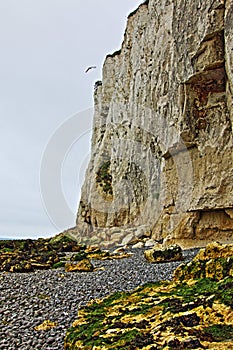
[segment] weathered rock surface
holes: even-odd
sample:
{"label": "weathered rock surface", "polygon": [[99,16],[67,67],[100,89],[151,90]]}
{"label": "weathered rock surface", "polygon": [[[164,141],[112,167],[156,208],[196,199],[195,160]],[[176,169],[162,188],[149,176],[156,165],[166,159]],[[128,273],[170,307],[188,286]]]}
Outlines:
{"label": "weathered rock surface", "polygon": [[210,278],[218,281],[223,279],[227,276],[233,277],[233,245],[223,245],[214,242],[209,244],[205,249],[201,249],[195,258],[191,262],[186,265],[182,265],[178,268],[176,270],[174,274],[174,280],[185,281],[202,278]]}
{"label": "weathered rock surface", "polygon": [[104,260],[119,259],[131,256],[131,253],[124,252],[116,254],[105,250],[105,251],[96,246],[87,246],[82,244],[78,244],[75,240],[63,234],[60,234],[52,238],[33,240],[32,239],[20,240],[6,240],[0,241],[0,272],[10,272],[14,273],[31,272],[40,269],[46,270],[52,268],[62,268],[66,267],[66,271],[93,271],[94,267],[90,261],[90,259]]}
{"label": "weathered rock surface", "polygon": [[[106,349],[126,349],[163,350],[175,349],[179,350],[194,349],[216,349],[227,350],[233,348],[233,277],[230,269],[233,249],[233,245],[227,246],[222,246],[218,244],[214,244],[201,251],[189,264],[178,267],[174,274],[174,278],[172,282],[165,281],[147,284],[138,288],[132,292],[115,293],[106,298],[90,302],[86,307],[79,309],[78,318],[67,332],[65,342],[65,349],[94,349],[99,350]],[[201,261],[207,265],[214,259],[218,259],[218,263],[222,268],[222,274],[207,276],[203,271],[203,267],[197,264]],[[197,271],[193,273],[195,267]]]}
{"label": "weathered rock surface", "polygon": [[48,269],[54,267],[59,267],[64,266],[64,260],[67,252],[76,252],[85,249],[85,246],[77,244],[77,242],[70,238],[62,234],[60,234],[52,238],[44,239],[43,238],[36,240],[31,239],[21,240],[6,240],[0,241],[0,271],[11,272],[31,272],[37,269]]}
{"label": "weathered rock surface", "polygon": [[[232,152],[233,140],[232,129],[233,115],[233,4],[231,0],[200,1],[196,0],[148,0],[129,16],[124,38],[121,49],[113,54],[107,56],[104,64],[102,82],[97,84],[95,90],[95,111],[93,127],[92,150],[91,158],[82,191],[77,220],[77,227],[73,230],[77,238],[81,231],[84,238],[94,239],[98,243],[114,244],[121,243],[130,228],[147,226],[152,232],[152,237],[158,240],[170,234],[176,242],[184,246],[203,245],[212,240],[231,243],[233,236],[233,156]],[[113,233],[114,228],[118,228],[118,233]]]}
{"label": "weathered rock surface", "polygon": [[153,263],[157,263],[173,261],[177,261],[182,260],[183,256],[181,247],[178,245],[171,245],[173,246],[165,247],[160,248],[162,249],[156,248],[158,247],[148,250],[147,249],[144,253],[144,255],[147,261]]}
{"label": "weathered rock surface", "polygon": [[76,263],[66,263],[65,267],[65,271],[68,272],[92,272],[94,270],[94,266],[93,265],[89,259],[84,259]]}

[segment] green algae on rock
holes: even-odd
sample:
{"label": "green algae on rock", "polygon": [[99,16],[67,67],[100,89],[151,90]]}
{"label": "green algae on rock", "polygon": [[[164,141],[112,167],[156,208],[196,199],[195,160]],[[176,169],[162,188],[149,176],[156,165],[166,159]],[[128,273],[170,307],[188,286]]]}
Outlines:
{"label": "green algae on rock", "polygon": [[86,259],[83,259],[76,264],[74,263],[66,263],[65,267],[65,271],[68,272],[90,272],[94,270],[94,267],[90,260],[85,258]]}
{"label": "green algae on rock", "polygon": [[73,239],[64,234],[60,234],[54,237],[45,239],[41,238],[34,240],[30,239],[22,240],[8,240],[0,241],[0,272],[10,272],[14,273],[31,272],[39,269],[64,268],[66,264],[72,262],[69,271],[93,271],[94,269],[93,265],[85,268],[79,268],[83,265],[82,261],[86,259],[109,260],[114,259],[127,258],[133,254],[125,252],[117,254],[102,250],[97,246],[88,246],[78,243]]}
{"label": "green algae on rock", "polygon": [[204,278],[209,278],[215,280],[220,280],[227,276],[233,277],[233,245],[223,245],[215,242],[207,245],[205,249],[201,249],[195,258],[189,263],[185,265],[183,264],[178,268],[176,270],[174,274],[174,279],[180,280],[184,280]]}
{"label": "green algae on rock", "polygon": [[13,240],[0,241],[0,271],[11,272],[32,272],[37,269],[45,269],[61,267],[65,258],[67,252],[75,252],[86,248],[84,246],[77,244],[77,242],[71,238],[62,234],[60,234],[52,238],[45,239],[41,238],[37,239]]}
{"label": "green algae on rock", "polygon": [[[101,300],[94,300],[78,311],[78,318],[67,332],[65,340],[65,349],[70,350],[86,349],[105,350],[133,350],[186,349],[220,349],[224,350],[233,349],[233,276],[229,274],[230,269],[225,267],[230,261],[233,245],[221,246],[215,243],[200,251],[190,264],[196,264],[195,273],[185,273],[189,264],[183,265],[176,270],[172,282],[164,281],[147,284],[138,288],[132,292],[117,292]],[[224,266],[221,277],[214,278],[200,275],[197,270],[203,268],[199,263],[203,261],[208,262],[222,251],[220,263]],[[225,258],[224,251],[228,251]],[[198,259],[205,256],[205,260]]]}
{"label": "green algae on rock", "polygon": [[144,253],[144,255],[147,261],[154,263],[168,262],[173,261],[179,261],[183,259],[181,246],[177,245],[171,245],[171,246],[159,248],[157,248],[157,245],[155,248],[148,250],[147,249]]}

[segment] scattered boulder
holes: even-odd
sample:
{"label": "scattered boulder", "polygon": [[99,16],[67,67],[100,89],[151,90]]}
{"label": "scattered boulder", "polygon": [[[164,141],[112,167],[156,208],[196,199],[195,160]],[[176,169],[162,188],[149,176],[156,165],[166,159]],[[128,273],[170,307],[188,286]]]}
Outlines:
{"label": "scattered boulder", "polygon": [[77,253],[72,255],[70,259],[72,261],[80,261],[87,258],[87,253],[85,251],[81,251]]}
{"label": "scattered boulder", "polygon": [[127,245],[133,243],[131,242],[135,242],[135,237],[133,233],[131,233],[129,234],[123,238],[123,239],[121,243],[123,245]]}
{"label": "scattered boulder", "polygon": [[[115,253],[117,252],[111,253],[107,250],[102,250],[98,245],[92,245],[88,246],[82,243],[79,243],[68,237],[63,234],[60,234],[52,238],[33,240],[29,239],[25,240],[0,240],[0,272],[2,271],[15,273],[32,272],[39,269],[62,268],[66,267],[67,270],[72,271],[93,271],[94,268],[89,259],[105,260],[126,258],[132,255],[132,253],[128,253],[124,250],[121,252]],[[89,264],[85,264],[85,261],[89,261]]]}
{"label": "scattered boulder", "polygon": [[132,249],[139,249],[144,247],[144,243],[143,242],[139,242],[135,244],[132,246]]}
{"label": "scattered boulder", "polygon": [[65,271],[68,272],[92,272],[94,270],[94,266],[93,265],[89,259],[84,259],[76,263],[67,263],[65,266]]}
{"label": "scattered boulder", "polygon": [[145,242],[145,247],[152,247],[156,245],[156,241],[153,239],[147,239]]}
{"label": "scattered boulder", "polygon": [[148,262],[155,263],[167,262],[174,261],[179,261],[183,259],[181,246],[177,245],[171,245],[173,246],[165,247],[160,248],[162,249],[155,248],[148,250],[145,251],[144,254],[145,257]]}
{"label": "scattered boulder", "polygon": [[205,249],[201,249],[194,259],[190,263],[181,265],[175,270],[174,275],[174,280],[180,280],[187,281],[195,279],[204,278],[210,278],[217,281],[221,280],[226,277],[229,276],[233,277],[233,244],[225,245],[215,242],[214,242],[207,245]]}
{"label": "scattered boulder", "polygon": [[116,249],[113,251],[113,254],[116,254],[125,253],[125,247],[120,247]]}
{"label": "scattered boulder", "polygon": [[22,240],[0,240],[0,271],[10,272],[14,273],[31,272],[35,271],[37,269],[44,269],[57,268],[62,266],[66,257],[67,252],[76,252],[81,255],[87,247],[79,244],[71,238],[62,234],[60,234],[54,237],[45,239],[41,238],[34,240],[30,239]]}
{"label": "scattered boulder", "polygon": [[[175,349],[179,350],[196,349],[220,349],[224,350],[233,349],[233,312],[232,308],[233,302],[233,278],[231,274],[231,251],[233,245],[221,246],[215,243],[203,250],[194,258],[192,262],[177,269],[172,281],[151,282],[137,288],[130,292],[117,292],[101,300],[93,300],[84,307],[79,309],[78,317],[66,334],[64,346],[66,350],[79,349],[94,349],[98,350],[105,349]],[[216,259],[221,259],[223,268],[222,279],[206,277],[205,266]],[[181,250],[176,247],[177,253]],[[230,266],[226,267],[230,262]]]}

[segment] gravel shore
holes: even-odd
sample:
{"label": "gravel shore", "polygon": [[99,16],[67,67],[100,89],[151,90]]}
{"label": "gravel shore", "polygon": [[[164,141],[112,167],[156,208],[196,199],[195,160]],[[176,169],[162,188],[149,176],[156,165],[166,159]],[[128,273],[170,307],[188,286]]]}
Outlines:
{"label": "gravel shore", "polygon": [[[143,254],[143,249],[135,249],[133,257],[117,260],[93,261],[94,265],[99,268],[97,271],[85,273],[67,273],[62,269],[51,270],[20,274],[4,273],[0,273],[0,310],[1,314],[0,323],[0,349],[9,350],[57,350],[64,349],[63,345],[65,333],[67,329],[77,317],[78,308],[84,305],[92,299],[101,298],[115,291],[129,291],[147,282],[170,279],[175,268],[181,264],[178,262],[159,264],[151,264],[146,261]],[[43,320],[49,320],[57,323],[57,327],[53,328],[48,331],[36,331],[35,327],[41,324]],[[199,249],[193,249],[184,251],[184,261],[188,262],[196,255]]]}

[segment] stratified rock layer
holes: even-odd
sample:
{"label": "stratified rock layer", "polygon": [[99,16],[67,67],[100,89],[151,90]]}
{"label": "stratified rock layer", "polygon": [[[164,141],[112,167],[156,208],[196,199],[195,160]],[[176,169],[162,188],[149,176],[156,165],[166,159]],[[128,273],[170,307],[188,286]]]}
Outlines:
{"label": "stratified rock layer", "polygon": [[184,246],[203,245],[214,239],[224,242],[233,241],[233,159],[232,155],[233,91],[233,3],[229,0],[201,1],[197,0],[148,0],[129,16],[121,50],[107,56],[103,68],[103,80],[95,85],[95,111],[93,127],[92,150],[91,158],[82,190],[82,194],[78,212],[76,233],[81,232],[84,237],[97,237],[100,242],[109,242],[112,238],[112,228],[119,228],[118,236],[124,237],[124,232],[133,227],[149,227],[154,239],[165,238],[169,233],[174,241]]}

